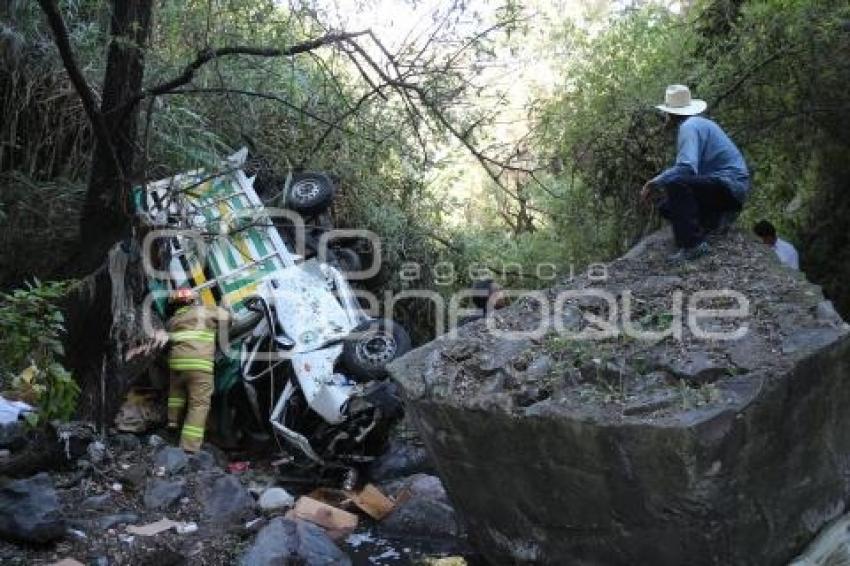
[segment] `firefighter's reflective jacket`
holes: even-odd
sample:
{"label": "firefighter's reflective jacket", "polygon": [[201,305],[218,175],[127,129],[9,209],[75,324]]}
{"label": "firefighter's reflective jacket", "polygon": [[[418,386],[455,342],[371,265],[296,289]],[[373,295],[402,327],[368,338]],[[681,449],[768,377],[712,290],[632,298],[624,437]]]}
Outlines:
{"label": "firefighter's reflective jacket", "polygon": [[175,371],[198,371],[212,374],[213,370],[216,344],[216,331],[221,321],[225,322],[229,320],[229,312],[223,308],[212,306],[185,306],[178,309],[166,324],[169,335],[170,349],[168,359],[168,366]]}

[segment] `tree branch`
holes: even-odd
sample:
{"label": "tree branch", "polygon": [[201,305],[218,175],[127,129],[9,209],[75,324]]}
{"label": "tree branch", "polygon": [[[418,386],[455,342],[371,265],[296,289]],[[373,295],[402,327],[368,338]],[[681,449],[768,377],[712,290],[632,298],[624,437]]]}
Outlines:
{"label": "tree branch", "polygon": [[[186,66],[181,74],[176,77],[144,90],[136,97],[130,100],[126,106],[130,108],[145,98],[165,94],[191,82],[196,72],[206,64],[216,59],[236,55],[246,55],[262,57],[280,57],[291,56],[315,50],[323,46],[351,40],[359,36],[367,34],[369,30],[356,32],[337,32],[329,33],[318,38],[296,44],[284,49],[249,46],[233,46],[214,49],[210,48],[199,51],[195,59]],[[121,110],[126,112],[127,108]]]}

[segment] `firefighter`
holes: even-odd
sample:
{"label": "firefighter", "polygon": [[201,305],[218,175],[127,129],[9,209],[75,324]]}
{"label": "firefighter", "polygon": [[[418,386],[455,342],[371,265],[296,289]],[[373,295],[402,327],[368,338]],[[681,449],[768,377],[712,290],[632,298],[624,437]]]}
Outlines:
{"label": "firefighter", "polygon": [[220,322],[229,322],[229,312],[221,307],[199,305],[196,293],[190,289],[180,289],[172,294],[172,308],[175,309],[166,326],[169,338],[168,363],[171,373],[168,401],[168,428],[175,431],[182,426],[180,434],[180,447],[187,452],[197,452],[202,445],[207,417],[214,386],[214,363],[216,343],[216,330]]}

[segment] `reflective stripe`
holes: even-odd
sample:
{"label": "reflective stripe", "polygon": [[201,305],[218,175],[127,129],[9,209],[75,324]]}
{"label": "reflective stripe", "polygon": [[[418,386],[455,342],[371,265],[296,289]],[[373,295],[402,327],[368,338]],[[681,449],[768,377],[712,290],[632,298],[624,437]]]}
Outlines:
{"label": "reflective stripe", "polygon": [[214,364],[212,360],[208,360],[193,358],[171,358],[168,363],[170,369],[181,371],[192,371],[194,370],[212,373],[214,368]]}
{"label": "reflective stripe", "polygon": [[185,330],[183,331],[177,331],[168,334],[171,341],[176,342],[194,341],[203,342],[215,342],[215,332],[204,330]]}
{"label": "reflective stripe", "polygon": [[168,407],[182,407],[186,405],[186,398],[172,397],[168,397]]}
{"label": "reflective stripe", "polygon": [[184,424],[182,431],[182,436],[193,438],[203,438],[204,434],[204,429],[200,427],[196,427],[188,424]]}

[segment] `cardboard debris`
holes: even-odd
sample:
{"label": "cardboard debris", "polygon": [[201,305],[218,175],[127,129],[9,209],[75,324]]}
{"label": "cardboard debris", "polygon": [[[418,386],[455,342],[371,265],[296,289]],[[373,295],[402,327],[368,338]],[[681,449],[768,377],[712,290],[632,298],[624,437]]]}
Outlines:
{"label": "cardboard debris", "polygon": [[134,535],[147,536],[153,536],[177,526],[180,523],[166,518],[161,519],[161,520],[141,526],[133,525],[127,527],[127,532]]}
{"label": "cardboard debris", "polygon": [[296,518],[312,522],[326,529],[330,537],[335,539],[346,535],[355,529],[358,523],[358,516],[322,502],[308,496],[302,496],[297,500],[294,508],[285,514],[286,518]]}
{"label": "cardboard debris", "polygon": [[345,492],[349,499],[360,509],[376,520],[381,520],[393,511],[395,503],[372,484],[367,484],[363,489],[358,492]]}
{"label": "cardboard debris", "polygon": [[320,487],[307,494],[308,497],[338,508],[346,507],[350,501],[350,498],[346,492],[340,489],[329,488],[325,487]]}

